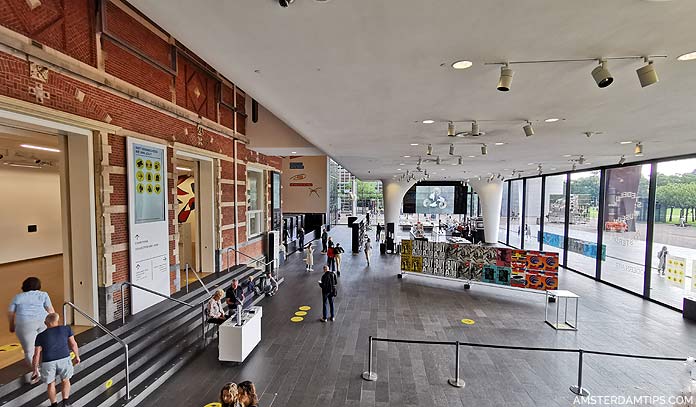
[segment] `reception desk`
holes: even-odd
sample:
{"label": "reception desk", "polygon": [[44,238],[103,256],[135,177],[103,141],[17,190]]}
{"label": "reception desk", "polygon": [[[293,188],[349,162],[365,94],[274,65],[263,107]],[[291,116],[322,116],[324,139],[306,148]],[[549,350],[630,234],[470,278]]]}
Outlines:
{"label": "reception desk", "polygon": [[243,362],[258,344],[261,339],[261,329],[262,307],[258,306],[254,306],[242,312],[242,326],[236,325],[237,319],[235,315],[219,326],[219,361]]}

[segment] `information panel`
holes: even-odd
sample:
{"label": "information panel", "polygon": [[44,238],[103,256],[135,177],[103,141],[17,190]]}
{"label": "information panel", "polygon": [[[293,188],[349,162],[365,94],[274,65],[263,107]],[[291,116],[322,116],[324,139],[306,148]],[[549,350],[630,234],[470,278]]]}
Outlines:
{"label": "information panel", "polygon": [[[169,248],[169,233],[166,212],[167,204],[166,147],[161,145],[132,138],[127,138],[129,238],[130,282],[168,296],[170,295]],[[163,300],[163,298],[135,288],[131,292],[131,313],[135,314]]]}

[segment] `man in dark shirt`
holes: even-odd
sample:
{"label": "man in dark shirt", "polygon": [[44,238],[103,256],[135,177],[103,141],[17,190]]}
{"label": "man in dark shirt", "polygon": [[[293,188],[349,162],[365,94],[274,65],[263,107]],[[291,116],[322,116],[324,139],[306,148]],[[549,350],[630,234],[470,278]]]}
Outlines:
{"label": "man in dark shirt", "polygon": [[56,382],[60,381],[62,385],[61,393],[64,407],[72,406],[69,400],[70,388],[70,379],[73,374],[73,368],[71,350],[74,355],[75,364],[80,364],[79,350],[70,326],[59,325],[59,314],[51,313],[46,316],[45,322],[47,329],[36,337],[33,363],[34,376],[38,377],[40,368],[42,380],[47,384],[47,393],[52,406],[57,406]]}
{"label": "man in dark shirt", "polygon": [[322,291],[323,307],[323,317],[321,318],[321,322],[326,322],[328,315],[327,304],[330,309],[330,317],[331,321],[334,321],[334,298],[337,292],[336,288],[337,282],[336,276],[330,271],[329,267],[325,265],[323,268],[324,272],[319,283]]}
{"label": "man in dark shirt", "polygon": [[226,292],[226,298],[227,298],[226,302],[230,308],[234,311],[238,305],[243,306],[244,302],[244,290],[240,287],[237,279],[233,279],[230,288]]}

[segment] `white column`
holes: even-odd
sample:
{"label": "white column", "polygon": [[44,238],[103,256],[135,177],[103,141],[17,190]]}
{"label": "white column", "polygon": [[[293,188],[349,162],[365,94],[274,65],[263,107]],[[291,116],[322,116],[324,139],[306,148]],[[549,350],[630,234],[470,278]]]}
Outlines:
{"label": "white column", "polygon": [[394,223],[397,230],[398,228],[402,202],[405,193],[416,183],[415,181],[405,182],[398,182],[391,179],[382,180],[383,186],[383,194],[385,217],[385,227],[387,223]]}
{"label": "white column", "polygon": [[502,200],[503,185],[501,181],[497,180],[490,182],[484,180],[478,181],[476,180],[469,183],[478,195],[479,201],[481,206],[484,225],[485,243],[497,243],[500,219],[500,215]]}

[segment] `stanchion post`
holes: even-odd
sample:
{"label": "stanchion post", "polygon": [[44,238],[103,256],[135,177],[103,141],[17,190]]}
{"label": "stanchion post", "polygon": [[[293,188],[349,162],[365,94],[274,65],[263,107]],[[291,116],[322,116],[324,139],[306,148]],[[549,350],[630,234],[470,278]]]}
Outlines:
{"label": "stanchion post", "polygon": [[582,349],[579,350],[578,373],[578,384],[570,386],[570,391],[574,394],[579,396],[586,397],[590,395],[589,391],[582,387],[582,379],[583,357],[583,353],[584,353]]}
{"label": "stanchion post", "polygon": [[372,371],[372,365],[373,359],[372,361],[373,345],[373,337],[369,335],[369,346],[368,367],[368,371],[362,373],[362,378],[367,381],[376,381],[378,377],[376,373]]}
{"label": "stanchion post", "polygon": [[459,368],[460,362],[460,342],[456,340],[455,359],[455,374],[454,378],[448,379],[449,384],[454,387],[461,388],[465,386],[465,382],[460,379],[460,372]]}
{"label": "stanchion post", "polygon": [[186,263],[185,268],[186,286],[186,292],[189,293],[189,265],[190,264]]}
{"label": "stanchion post", "polygon": [[125,318],[126,320],[125,311],[125,300],[124,295],[125,289],[124,291],[125,284],[121,284],[120,290],[121,294],[121,303],[122,321],[122,325],[125,325]]}
{"label": "stanchion post", "polygon": [[206,331],[206,320],[205,309],[206,305],[205,303],[201,303],[202,327],[202,334],[203,344],[204,348],[207,344]]}

